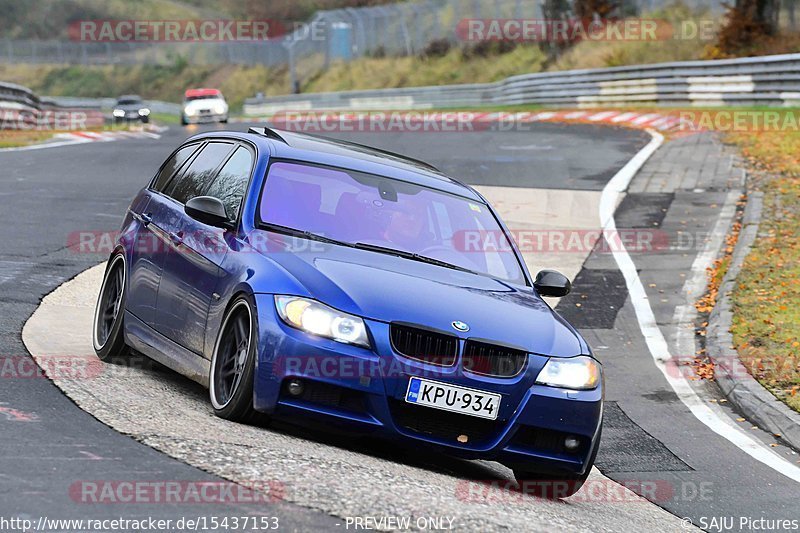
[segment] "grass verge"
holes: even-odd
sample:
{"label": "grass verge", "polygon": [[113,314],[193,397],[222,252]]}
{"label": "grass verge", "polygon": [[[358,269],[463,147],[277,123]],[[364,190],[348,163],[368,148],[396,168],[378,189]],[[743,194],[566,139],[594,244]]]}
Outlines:
{"label": "grass verge", "polygon": [[52,137],[55,132],[41,131],[0,130],[0,149],[5,148],[11,148],[22,147],[42,142]]}
{"label": "grass verge", "polygon": [[[792,408],[800,412],[800,130],[790,131],[766,131],[753,134],[738,133],[729,135],[729,139],[739,147],[752,166],[755,185],[764,192],[764,209],[758,237],[739,274],[736,287],[732,297],[734,309],[732,332],[741,359],[756,379]],[[795,109],[780,112],[798,114]]]}

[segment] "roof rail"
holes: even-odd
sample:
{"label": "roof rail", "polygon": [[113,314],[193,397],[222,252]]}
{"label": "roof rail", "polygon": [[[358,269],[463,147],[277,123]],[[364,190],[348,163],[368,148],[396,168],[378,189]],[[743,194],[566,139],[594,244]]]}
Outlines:
{"label": "roof rail", "polygon": [[[326,142],[356,147],[379,153],[391,158],[418,166],[440,174],[443,174],[439,169],[430,163],[390,151],[359,143],[330,138],[309,133],[303,133],[298,135],[319,139]],[[282,142],[289,145],[289,142],[276,130],[266,126],[262,128],[250,127],[248,131],[250,133],[262,135]]]}
{"label": "roof rail", "polygon": [[248,133],[259,134],[282,142],[288,144],[286,140],[274,130],[268,127],[259,128],[255,127],[251,127],[248,129]]}
{"label": "roof rail", "polygon": [[370,150],[398,160],[407,162],[433,171],[440,174],[443,174],[438,168],[428,162],[413,158],[405,155],[390,151],[359,143],[348,141],[336,140],[342,144],[365,148]]}

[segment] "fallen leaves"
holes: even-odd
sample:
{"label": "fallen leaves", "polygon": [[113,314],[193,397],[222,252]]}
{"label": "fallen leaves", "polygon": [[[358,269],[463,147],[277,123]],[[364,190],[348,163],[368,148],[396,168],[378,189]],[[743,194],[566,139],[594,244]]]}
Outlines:
{"label": "fallen leaves", "polygon": [[715,365],[709,358],[694,358],[692,362],[688,364],[693,370],[697,379],[712,381],[716,378],[714,373]]}

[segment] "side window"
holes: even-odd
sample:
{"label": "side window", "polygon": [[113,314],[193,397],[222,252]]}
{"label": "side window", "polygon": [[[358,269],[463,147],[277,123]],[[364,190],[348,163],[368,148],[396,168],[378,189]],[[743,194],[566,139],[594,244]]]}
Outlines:
{"label": "side window", "polygon": [[214,142],[209,142],[195,158],[186,170],[171,181],[164,192],[179,202],[185,203],[192,198],[202,195],[215,175],[215,171],[233,147],[232,143]]}
{"label": "side window", "polygon": [[163,167],[155,179],[152,188],[157,191],[162,192],[175,172],[185,163],[198,147],[200,145],[196,143],[182,148],[173,154]]}
{"label": "side window", "polygon": [[249,150],[240,146],[222,168],[208,190],[203,194],[219,198],[224,203],[228,217],[232,220],[237,218],[250,176],[253,162],[253,156]]}

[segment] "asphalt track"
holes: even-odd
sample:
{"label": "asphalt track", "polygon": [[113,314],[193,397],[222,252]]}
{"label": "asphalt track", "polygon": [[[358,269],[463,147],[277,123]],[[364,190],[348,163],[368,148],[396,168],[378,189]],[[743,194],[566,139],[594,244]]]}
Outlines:
{"label": "asphalt track", "polygon": [[[45,295],[70,278],[105,258],[94,254],[76,254],[67,248],[68,236],[74,231],[115,230],[130,198],[189,131],[173,128],[158,139],[89,144],[0,154],[3,186],[0,192],[0,286],[2,293],[0,320],[0,355],[13,361],[28,356],[19,338],[22,325]],[[654,374],[629,309],[609,318],[616,328],[597,328],[592,320],[603,320],[604,312],[586,313],[582,325],[590,337],[601,337],[599,356],[608,361],[606,378],[609,385],[608,425],[598,466],[616,478],[656,479],[677,486],[688,479],[697,490],[699,481],[707,480],[715,493],[710,500],[694,496],[656,502],[677,515],[786,516],[798,488],[784,477],[757,464],[698,425],[689,412],[665,413],[673,400]],[[112,430],[79,409],[46,379],[8,378],[0,388],[0,407],[6,416],[0,416],[0,515],[99,516],[139,515],[186,516],[186,510],[175,506],[79,506],[69,496],[69,487],[78,479],[198,479],[206,475]],[[350,138],[429,160],[451,174],[475,185],[597,191],[649,140],[642,132],[591,126],[537,124],[526,132],[450,134],[350,134]],[[267,511],[280,516],[286,528],[329,527],[341,521],[326,514],[284,502]],[[447,465],[452,475],[468,478],[476,473],[466,465]],[[633,213],[645,199],[637,199],[619,209]],[[609,291],[609,297],[625,300],[625,291]],[[239,509],[218,508],[213,514],[226,515]],[[767,491],[753,486],[754,475],[761,487],[768,486]],[[244,511],[265,513],[264,507]],[[585,268],[579,275],[592,276]]]}

